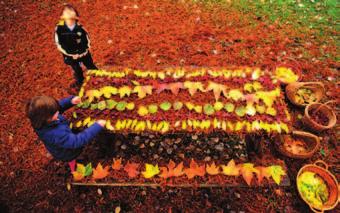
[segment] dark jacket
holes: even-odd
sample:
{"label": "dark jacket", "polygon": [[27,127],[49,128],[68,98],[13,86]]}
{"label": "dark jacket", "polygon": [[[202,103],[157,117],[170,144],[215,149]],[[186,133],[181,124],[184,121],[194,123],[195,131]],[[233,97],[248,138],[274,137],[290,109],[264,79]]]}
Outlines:
{"label": "dark jacket", "polygon": [[76,158],[81,152],[83,147],[91,141],[103,128],[98,123],[94,123],[93,125],[81,132],[77,134],[73,133],[69,126],[69,122],[60,114],[74,105],[71,103],[72,97],[60,100],[59,103],[61,109],[57,121],[54,121],[42,128],[35,130],[40,139],[42,140],[46,148],[51,154],[56,159],[68,162]]}
{"label": "dark jacket", "polygon": [[76,54],[83,54],[89,50],[90,46],[90,42],[88,34],[80,24],[76,23],[74,29],[71,31],[64,22],[65,21],[62,21],[56,26],[55,31],[55,42],[59,51],[61,51],[64,56],[69,56]]}

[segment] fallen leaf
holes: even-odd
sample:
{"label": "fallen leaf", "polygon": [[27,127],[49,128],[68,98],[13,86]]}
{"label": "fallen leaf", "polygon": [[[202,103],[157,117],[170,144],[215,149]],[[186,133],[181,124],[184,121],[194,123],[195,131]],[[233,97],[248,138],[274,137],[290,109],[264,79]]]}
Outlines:
{"label": "fallen leaf", "polygon": [[183,169],[183,162],[180,163],[176,166],[175,162],[171,160],[170,161],[167,166],[168,167],[160,167],[160,169],[162,172],[159,176],[165,179],[171,177],[178,177],[184,174]]}
{"label": "fallen leaf", "polygon": [[193,82],[187,81],[185,82],[184,83],[184,87],[187,88],[191,96],[192,96],[199,90],[203,92],[205,91],[203,87],[203,84],[200,82]]}
{"label": "fallen leaf", "polygon": [[240,172],[242,176],[246,182],[250,187],[251,183],[253,177],[253,173],[258,173],[258,170],[253,167],[255,166],[251,163],[245,163],[240,166]]}
{"label": "fallen leaf", "polygon": [[130,96],[132,90],[131,89],[129,86],[122,86],[124,87],[120,87],[118,90],[118,92],[120,96],[120,98],[123,98],[125,96]]}
{"label": "fallen leaf", "polygon": [[137,94],[140,99],[144,98],[147,94],[151,95],[152,93],[152,86],[148,85],[144,85],[146,86],[135,86],[133,90],[134,93],[138,93]]}
{"label": "fallen leaf", "polygon": [[108,173],[109,167],[110,166],[107,166],[103,168],[104,167],[100,164],[102,163],[98,163],[97,167],[94,169],[93,170],[93,174],[92,178],[95,179],[102,179],[106,177],[107,175],[108,177],[109,171]]}
{"label": "fallen leaf", "polygon": [[261,184],[264,177],[267,178],[268,181],[271,176],[271,174],[268,168],[269,167],[265,167],[259,166],[260,167],[256,167],[254,168],[258,170],[258,173],[256,173],[258,181],[258,184]]}
{"label": "fallen leaf", "polygon": [[142,172],[142,174],[145,178],[149,179],[147,178],[151,178],[156,175],[160,173],[160,171],[158,165],[155,166],[151,164],[145,164],[145,171]]}
{"label": "fallen leaf", "polygon": [[128,162],[124,167],[124,171],[127,172],[129,177],[132,178],[136,177],[139,173],[138,169],[139,165],[139,164],[134,163],[130,163]]}
{"label": "fallen leaf", "polygon": [[268,168],[270,172],[271,176],[276,184],[279,185],[281,181],[281,176],[283,176],[287,173],[283,170],[282,166],[278,165],[273,165]]}
{"label": "fallen leaf", "polygon": [[205,165],[200,166],[192,159],[190,163],[190,164],[189,168],[184,169],[184,172],[188,178],[189,179],[191,179],[195,177],[196,176],[202,176],[200,177],[204,176],[206,171],[205,170]]}
{"label": "fallen leaf", "polygon": [[206,168],[206,172],[211,175],[216,175],[220,173],[220,167],[215,165],[214,161],[211,165],[207,165]]}
{"label": "fallen leaf", "polygon": [[171,83],[168,85],[168,89],[170,89],[173,94],[177,95],[180,89],[181,89],[185,86],[183,86],[183,83],[179,82],[174,82],[176,83]]}
{"label": "fallen leaf", "polygon": [[112,169],[115,170],[120,170],[122,167],[122,163],[121,165],[122,159],[123,158],[118,158],[120,159],[113,159]]}
{"label": "fallen leaf", "polygon": [[234,160],[233,159],[228,162],[227,166],[222,165],[222,172],[224,175],[231,176],[238,176],[240,175],[239,168],[240,167],[237,167]]}

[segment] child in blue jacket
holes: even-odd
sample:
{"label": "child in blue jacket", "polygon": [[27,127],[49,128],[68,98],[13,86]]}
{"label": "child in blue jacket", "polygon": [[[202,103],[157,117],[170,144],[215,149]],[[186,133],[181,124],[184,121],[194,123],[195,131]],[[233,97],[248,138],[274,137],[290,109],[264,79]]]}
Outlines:
{"label": "child in blue jacket", "polygon": [[74,134],[70,128],[69,123],[62,115],[63,112],[75,105],[81,102],[81,98],[72,96],[58,101],[51,97],[45,96],[38,96],[31,99],[27,106],[27,115],[31,122],[32,126],[39,137],[43,142],[46,148],[55,159],[68,162],[72,172],[74,171],[76,162],[75,160],[80,154],[84,146],[90,142],[103,128],[106,122],[105,120],[99,120],[91,126],[78,134]]}

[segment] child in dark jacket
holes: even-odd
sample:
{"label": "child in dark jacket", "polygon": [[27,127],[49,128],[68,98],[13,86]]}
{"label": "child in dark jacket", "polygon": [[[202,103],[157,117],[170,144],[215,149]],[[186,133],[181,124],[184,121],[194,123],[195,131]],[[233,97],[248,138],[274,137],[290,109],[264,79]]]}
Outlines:
{"label": "child in dark jacket", "polygon": [[74,72],[74,76],[76,80],[76,86],[80,87],[84,80],[83,73],[80,63],[83,63],[87,69],[98,69],[93,62],[93,60],[89,51],[90,47],[90,40],[88,34],[82,26],[78,23],[79,15],[78,11],[71,5],[66,4],[63,9],[61,17],[62,20],[59,22],[55,30],[55,42],[59,51],[62,53],[64,61],[66,64],[71,66]]}
{"label": "child in dark jacket", "polygon": [[46,96],[38,96],[31,99],[27,106],[27,114],[35,131],[44,144],[47,149],[55,159],[68,162],[72,172],[74,171],[76,162],[74,161],[80,154],[84,146],[90,142],[103,128],[106,122],[105,120],[99,120],[91,126],[78,134],[74,134],[70,128],[69,123],[62,115],[63,112],[75,105],[81,102],[80,98],[72,96],[68,98],[63,99],[58,102],[54,98]]}

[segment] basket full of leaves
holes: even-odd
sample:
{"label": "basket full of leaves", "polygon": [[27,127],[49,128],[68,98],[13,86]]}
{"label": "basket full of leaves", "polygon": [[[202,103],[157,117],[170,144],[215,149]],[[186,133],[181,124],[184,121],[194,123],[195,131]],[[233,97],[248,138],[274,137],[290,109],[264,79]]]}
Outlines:
{"label": "basket full of leaves", "polygon": [[319,82],[293,82],[295,83],[288,84],[286,88],[286,91],[287,97],[290,101],[292,103],[297,106],[304,107],[311,103],[321,102],[320,101],[324,95],[325,91],[325,89],[323,83]]}
{"label": "basket full of leaves", "polygon": [[322,212],[333,209],[337,206],[339,198],[339,188],[337,180],[328,170],[328,166],[324,161],[318,160],[313,164],[309,164],[302,167],[299,171],[297,177],[297,187],[299,194],[303,200],[307,203],[313,212]]}

